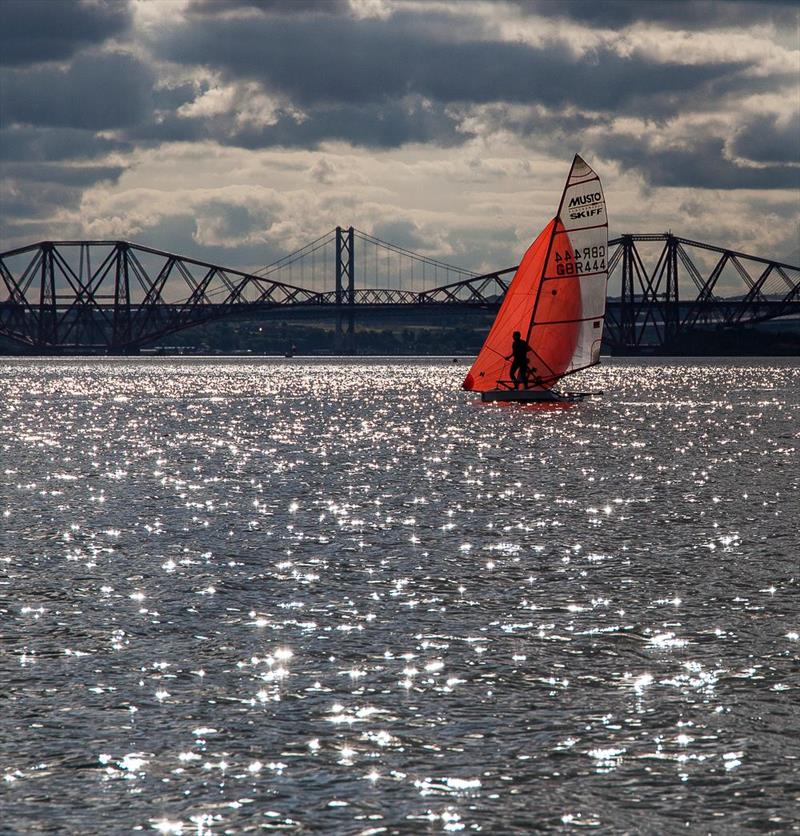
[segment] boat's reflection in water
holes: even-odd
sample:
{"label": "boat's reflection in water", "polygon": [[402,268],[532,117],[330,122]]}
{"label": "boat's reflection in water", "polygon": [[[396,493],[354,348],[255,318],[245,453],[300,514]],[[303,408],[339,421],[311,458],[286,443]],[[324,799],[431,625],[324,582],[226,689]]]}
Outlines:
{"label": "boat's reflection in water", "polygon": [[571,409],[580,406],[582,402],[578,401],[539,401],[541,402],[497,401],[485,402],[479,398],[471,402],[472,406],[477,406],[491,408],[510,408],[514,410],[531,411],[541,412],[542,411],[561,411],[567,409]]}

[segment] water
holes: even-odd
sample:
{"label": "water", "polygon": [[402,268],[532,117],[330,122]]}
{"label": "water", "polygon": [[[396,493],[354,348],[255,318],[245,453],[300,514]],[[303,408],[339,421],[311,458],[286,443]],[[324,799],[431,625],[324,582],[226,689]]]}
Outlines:
{"label": "water", "polygon": [[6,360],[0,372],[0,808],[1,831],[240,833],[265,830],[331,833],[598,831],[724,833],[800,828],[800,643],[798,535],[800,365],[795,361],[612,361],[579,382],[606,390],[605,398],[558,411],[482,405],[457,389],[466,367],[446,361]]}

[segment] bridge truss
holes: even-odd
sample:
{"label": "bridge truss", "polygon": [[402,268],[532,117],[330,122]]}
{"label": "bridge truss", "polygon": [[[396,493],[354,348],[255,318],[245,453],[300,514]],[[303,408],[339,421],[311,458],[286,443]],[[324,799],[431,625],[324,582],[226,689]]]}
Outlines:
{"label": "bridge truss", "polygon": [[[390,308],[414,313],[446,308],[497,309],[517,268],[478,275],[356,230],[338,227],[305,247],[252,274],[126,242],[94,241],[42,242],[0,254],[0,329],[0,335],[29,350],[42,353],[133,353],[176,332],[231,315],[255,316],[279,309],[313,308],[334,313],[339,330],[353,331],[356,312]],[[635,353],[646,350],[668,350],[696,330],[730,328],[800,313],[800,267],[669,235],[628,235],[609,241],[609,296],[606,320],[606,342],[611,351]]]}
{"label": "bridge truss", "polygon": [[318,295],[304,288],[125,242],[80,241],[72,242],[46,242],[0,254],[0,276],[8,295],[0,304],[0,334],[39,352],[91,352],[120,354],[136,352],[140,347],[175,332],[217,319],[245,307],[263,310],[281,306],[314,303]]}
{"label": "bridge truss", "polygon": [[733,328],[794,314],[800,314],[800,267],[795,266],[671,235],[628,234],[609,242],[609,287],[613,289],[615,277],[619,280],[620,295],[608,300],[606,320],[607,344],[614,350],[637,352],[652,345],[662,349],[678,345],[691,333],[700,330]]}

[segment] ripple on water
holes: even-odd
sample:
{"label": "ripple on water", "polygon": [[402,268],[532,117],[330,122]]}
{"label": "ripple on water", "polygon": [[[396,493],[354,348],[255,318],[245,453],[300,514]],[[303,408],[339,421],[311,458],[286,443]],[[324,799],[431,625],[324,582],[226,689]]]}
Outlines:
{"label": "ripple on water", "polygon": [[379,833],[419,829],[529,832],[530,828],[636,830],[644,814],[659,833],[681,828],[786,830],[798,822],[787,789],[797,783],[798,606],[797,533],[800,370],[794,361],[614,362],[587,374],[585,384],[608,392],[604,399],[559,412],[487,408],[457,389],[464,367],[437,361],[9,360],[0,371],[0,605],[5,709],[0,717],[5,824],[12,829],[127,827],[169,833],[262,829]]}

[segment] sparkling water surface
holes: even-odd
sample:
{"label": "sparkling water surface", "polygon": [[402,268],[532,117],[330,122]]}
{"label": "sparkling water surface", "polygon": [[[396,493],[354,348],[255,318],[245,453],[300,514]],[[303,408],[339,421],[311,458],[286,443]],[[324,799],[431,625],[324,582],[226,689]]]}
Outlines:
{"label": "sparkling water surface", "polygon": [[652,833],[787,832],[800,827],[800,367],[796,360],[610,361],[574,383],[606,394],[565,410],[485,405],[458,389],[467,365],[446,360],[271,360],[267,359],[8,360],[0,368],[0,775],[0,832],[241,833],[267,830],[353,834],[440,832],[528,833],[535,830]]}

